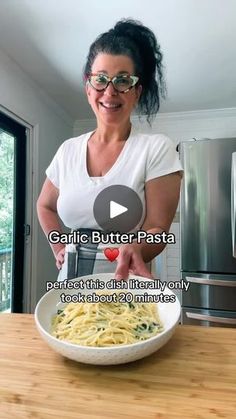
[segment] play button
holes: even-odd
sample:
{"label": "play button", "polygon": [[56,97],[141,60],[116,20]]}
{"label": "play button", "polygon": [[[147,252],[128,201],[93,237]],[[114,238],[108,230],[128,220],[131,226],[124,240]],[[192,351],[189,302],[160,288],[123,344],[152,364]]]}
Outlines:
{"label": "play button", "polygon": [[116,217],[129,210],[128,209],[128,208],[113,201],[111,201],[110,204],[110,217],[111,219]]}
{"label": "play button", "polygon": [[115,185],[106,188],[99,193],[95,200],[93,210],[96,221],[102,230],[109,232],[119,232],[123,233],[132,231],[139,223],[142,217],[143,209],[141,200],[136,192],[127,186],[119,185]]}

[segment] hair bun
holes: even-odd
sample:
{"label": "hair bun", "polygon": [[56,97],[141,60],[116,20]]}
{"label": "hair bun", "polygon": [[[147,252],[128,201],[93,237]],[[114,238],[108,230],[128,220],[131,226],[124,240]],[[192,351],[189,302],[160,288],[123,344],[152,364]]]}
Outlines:
{"label": "hair bun", "polygon": [[118,21],[114,27],[114,35],[122,37],[129,37],[135,43],[136,47],[139,51],[141,57],[144,57],[144,64],[146,63],[145,67],[150,71],[154,73],[156,72],[156,58],[161,61],[162,55],[154,33],[140,22],[132,19],[123,19],[120,21]]}

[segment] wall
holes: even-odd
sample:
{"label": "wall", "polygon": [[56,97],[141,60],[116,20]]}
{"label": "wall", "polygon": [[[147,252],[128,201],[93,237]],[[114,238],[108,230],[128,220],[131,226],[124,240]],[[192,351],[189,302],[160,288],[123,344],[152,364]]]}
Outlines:
{"label": "wall", "polygon": [[[144,132],[163,132],[171,137],[175,143],[193,138],[210,138],[231,137],[236,135],[236,108],[230,108],[226,109],[217,109],[186,112],[160,113],[153,122],[151,128],[144,119],[139,120],[138,116],[133,116],[132,119],[133,124],[140,127]],[[75,120],[74,127],[74,136],[79,135],[87,131],[93,130],[96,126],[96,121],[91,119]]]}
{"label": "wall", "polygon": [[30,184],[32,189],[31,197],[32,201],[30,218],[31,224],[32,264],[30,260],[27,267],[31,284],[30,290],[32,303],[31,308],[31,312],[33,310],[36,302],[45,291],[45,281],[48,280],[56,279],[57,272],[51,251],[42,233],[37,221],[35,206],[36,200],[45,177],[45,170],[56,150],[63,140],[72,136],[73,130],[73,121],[52,101],[28,75],[24,73],[18,65],[2,51],[0,49],[0,110],[8,114],[24,121],[29,125],[33,127],[30,142],[30,150],[31,158],[29,165],[32,171]]}
{"label": "wall", "polygon": [[[236,137],[236,108],[226,109],[206,110],[187,112],[182,112],[159,114],[152,124],[152,128],[146,123],[144,119],[140,122],[136,115],[132,119],[133,124],[139,126],[142,131],[164,133],[170,137],[177,144],[181,141],[187,140],[193,138],[199,139],[204,138],[213,138]],[[158,272],[161,265],[161,279],[174,281],[180,279],[180,271],[179,256],[180,252],[179,221],[179,215],[178,210],[176,216],[172,225],[171,230],[176,236],[176,244],[167,246],[156,263]],[[96,120],[83,120],[81,121],[76,121],[74,127],[74,135],[78,135],[84,132],[92,130],[96,127]]]}

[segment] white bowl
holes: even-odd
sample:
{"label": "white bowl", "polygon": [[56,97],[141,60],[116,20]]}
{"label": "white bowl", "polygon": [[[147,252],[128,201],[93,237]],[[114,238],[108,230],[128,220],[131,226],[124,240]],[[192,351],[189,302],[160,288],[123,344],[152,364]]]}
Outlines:
{"label": "white bowl", "polygon": [[[63,293],[73,295],[79,292],[84,293],[90,293],[96,290],[81,290],[75,289],[58,290],[52,289],[43,296],[38,303],[35,310],[35,320],[37,328],[43,339],[47,342],[49,346],[57,352],[66,357],[73,360],[84,363],[98,365],[110,365],[121,364],[137,360],[147,356],[153,353],[166,344],[173,334],[179,320],[181,308],[177,296],[175,302],[165,303],[157,303],[159,316],[165,330],[159,334],[144,341],[132,344],[109,347],[90,347],[74,344],[57,339],[50,334],[51,326],[52,316],[56,314],[58,309],[62,308],[67,304],[62,304],[60,296]],[[90,275],[74,279],[74,281],[93,279],[98,279],[105,282],[114,278],[114,273],[109,274],[102,274]],[[152,295],[156,295],[161,294],[160,290],[154,289],[142,290],[131,290],[135,294],[142,294],[145,292]],[[172,291],[167,288],[162,293],[165,295],[175,295]],[[145,278],[132,275],[131,278],[137,279],[143,281],[147,278]]]}

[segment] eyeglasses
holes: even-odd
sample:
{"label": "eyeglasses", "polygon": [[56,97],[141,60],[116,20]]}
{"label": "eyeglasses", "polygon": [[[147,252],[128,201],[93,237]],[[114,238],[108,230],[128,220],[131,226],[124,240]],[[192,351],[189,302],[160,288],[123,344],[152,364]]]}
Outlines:
{"label": "eyeglasses", "polygon": [[104,74],[90,74],[87,76],[87,80],[92,87],[97,91],[100,92],[104,91],[108,86],[110,82],[113,86],[116,91],[120,93],[125,93],[132,89],[138,82],[139,81],[139,77],[125,74],[123,75],[119,75],[112,78],[111,78]]}

